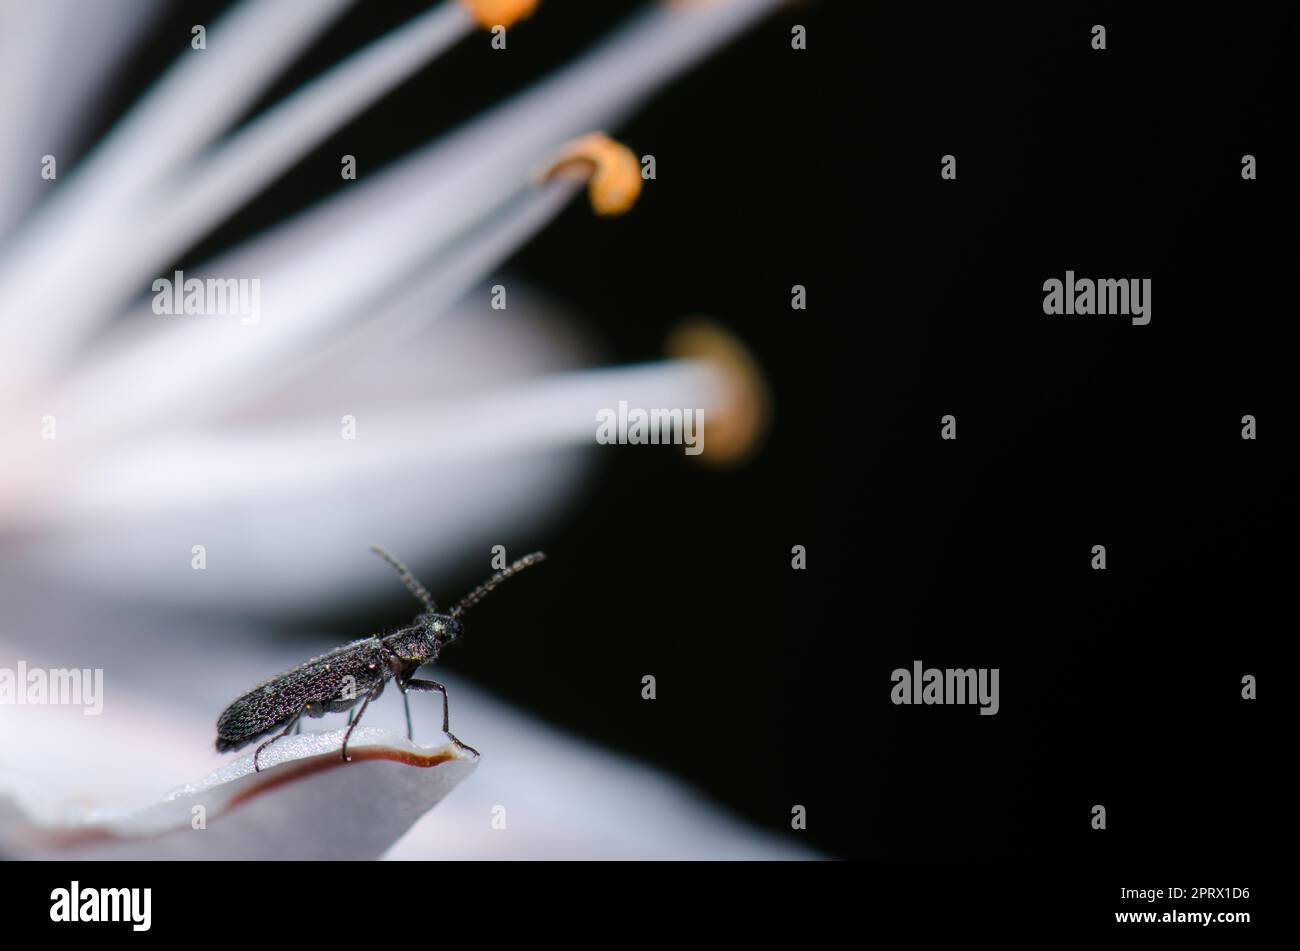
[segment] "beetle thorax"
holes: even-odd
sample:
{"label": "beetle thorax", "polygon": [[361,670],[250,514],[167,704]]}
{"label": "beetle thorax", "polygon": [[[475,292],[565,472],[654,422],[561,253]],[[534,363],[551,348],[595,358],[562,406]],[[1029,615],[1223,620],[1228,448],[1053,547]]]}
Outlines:
{"label": "beetle thorax", "polygon": [[421,664],[435,659],[439,645],[433,640],[426,626],[417,623],[385,637],[383,641],[384,645],[402,660],[410,663]]}

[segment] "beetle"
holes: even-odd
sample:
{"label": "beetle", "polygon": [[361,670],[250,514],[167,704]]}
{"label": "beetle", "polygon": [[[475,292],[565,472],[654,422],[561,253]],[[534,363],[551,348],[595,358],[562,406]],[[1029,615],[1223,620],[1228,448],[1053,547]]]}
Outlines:
{"label": "beetle", "polygon": [[254,771],[260,771],[258,759],[263,749],[296,728],[304,715],[318,718],[328,713],[350,711],[359,701],[361,705],[354,718],[351,714],[342,745],[341,758],[349,763],[348,740],[370,702],[379,696],[391,678],[403,695],[409,740],[413,737],[408,691],[438,691],[443,695],[443,731],[460,748],[479,754],[450,734],[447,689],[439,682],[413,678],[418,667],[436,660],[442,649],[462,635],[461,616],[506,579],[545,558],[544,552],[531,553],[498,572],[467,595],[447,613],[440,613],[431,595],[401,562],[377,544],[370,549],[383,558],[426,609],[409,625],[389,635],[359,639],[318,656],[253,688],[230,704],[218,718],[216,748],[220,752],[239,749],[282,727],[281,731],[260,744],[254,754]]}

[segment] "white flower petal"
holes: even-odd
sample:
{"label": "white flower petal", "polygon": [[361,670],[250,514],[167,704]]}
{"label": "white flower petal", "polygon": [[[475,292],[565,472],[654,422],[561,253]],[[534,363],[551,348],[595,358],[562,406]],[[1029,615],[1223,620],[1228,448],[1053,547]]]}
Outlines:
{"label": "white flower petal", "polygon": [[76,154],[69,149],[80,144],[74,130],[136,39],[157,12],[162,0],[100,0],[89,4],[75,0],[0,0],[0,118],[4,131],[0,138],[0,211],[0,246],[14,221],[53,185],[38,176],[37,161],[45,154],[55,155],[60,170],[67,173]]}
{"label": "white flower petal", "polygon": [[42,377],[67,347],[78,341],[85,317],[98,314],[91,300],[89,314],[75,306],[59,308],[58,299],[50,300],[50,288],[67,288],[66,275],[75,271],[79,287],[101,287],[115,266],[102,250],[115,244],[128,208],[164,175],[222,133],[250,105],[276,75],[318,36],[351,0],[260,0],[241,4],[212,26],[206,49],[199,51],[177,44],[184,52],[158,83],[107,136],[70,179],[62,183],[24,229],[21,241],[6,246],[0,271],[0,386],[13,386]]}
{"label": "white flower petal", "polygon": [[11,856],[44,858],[293,859],[372,859],[380,856],[473,771],[477,758],[446,742],[434,747],[420,747],[395,732],[359,725],[348,744],[352,762],[342,762],[340,750],[345,730],[284,737],[265,749],[258,758],[262,771],[254,773],[252,753],[170,793],[146,807],[129,810],[97,808],[62,813],[57,819],[30,814],[19,801],[0,799],[0,851]]}
{"label": "white flower petal", "polygon": [[[0,852],[45,848],[31,839],[32,825],[58,828],[125,819],[143,833],[158,817],[177,819],[162,803],[143,809],[118,807],[113,802],[148,802],[159,790],[209,768],[215,716],[240,690],[299,661],[310,651],[271,648],[209,620],[201,641],[187,640],[182,629],[151,630],[142,614],[129,648],[121,635],[109,647],[77,620],[78,612],[63,613],[55,639],[61,655],[113,663],[104,676],[109,688],[103,716],[86,718],[76,709],[0,707]],[[423,818],[387,853],[392,858],[629,859],[762,859],[819,857],[800,843],[742,822],[706,800],[678,779],[554,729],[440,670],[434,675],[448,687],[453,731],[483,753],[468,781]],[[404,713],[400,698],[391,690],[369,707],[353,738],[372,728],[392,747],[404,748]],[[338,749],[339,731],[330,729],[322,736],[288,737],[265,749],[266,765],[301,751]],[[438,696],[412,696],[416,744],[440,740]],[[348,841],[368,834],[349,827],[372,819],[364,804],[353,814],[334,817],[334,825]],[[204,664],[203,675],[176,689],[198,657],[209,657],[210,642],[238,644],[238,650],[221,651]],[[247,749],[211,776],[247,775]],[[142,857],[182,854],[153,850],[152,840],[140,840],[127,854]],[[0,664],[12,664],[15,650],[0,643]],[[119,607],[110,623],[130,623]],[[491,631],[478,626],[470,636],[490,638]],[[252,842],[249,857],[264,854]],[[75,648],[79,630],[87,646]],[[687,734],[674,742],[694,742]]]}

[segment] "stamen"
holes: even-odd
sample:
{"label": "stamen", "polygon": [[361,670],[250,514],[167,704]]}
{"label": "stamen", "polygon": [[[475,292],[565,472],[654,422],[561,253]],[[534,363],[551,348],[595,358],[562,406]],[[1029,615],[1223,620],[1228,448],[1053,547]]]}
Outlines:
{"label": "stamen", "polygon": [[516,22],[533,14],[538,6],[538,0],[460,0],[472,16],[486,29],[491,29],[496,26],[510,27]]}
{"label": "stamen", "polygon": [[642,189],[641,167],[638,158],[630,149],[601,133],[592,133],[569,143],[560,150],[559,156],[541,176],[544,181],[559,177],[589,179],[589,195],[593,208],[598,215],[615,216],[624,214],[634,205]]}
{"label": "stamen", "polygon": [[761,443],[768,425],[771,398],[761,370],[747,348],[723,326],[713,321],[697,318],[682,325],[672,332],[665,345],[669,357],[707,364],[721,389],[716,402],[717,409],[706,418],[707,435],[702,460],[717,465],[734,465],[746,460]]}

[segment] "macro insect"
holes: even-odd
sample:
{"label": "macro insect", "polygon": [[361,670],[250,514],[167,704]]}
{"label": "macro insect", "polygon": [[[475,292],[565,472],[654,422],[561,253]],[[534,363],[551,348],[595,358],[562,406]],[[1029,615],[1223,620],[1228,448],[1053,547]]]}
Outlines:
{"label": "macro insect", "polygon": [[478,586],[446,613],[439,613],[431,595],[403,564],[378,545],[371,549],[391,565],[405,585],[426,608],[411,624],[391,634],[360,639],[313,658],[253,688],[228,706],[218,718],[216,748],[220,752],[239,749],[280,728],[280,732],[261,743],[254,754],[254,771],[261,771],[257,760],[262,750],[300,725],[302,716],[321,717],[328,713],[348,711],[358,703],[362,704],[355,716],[350,715],[342,746],[341,759],[349,761],[347,742],[369,703],[380,695],[391,678],[402,693],[405,706],[408,739],[414,740],[408,691],[437,691],[443,695],[443,731],[458,747],[479,754],[449,732],[449,711],[446,687],[439,682],[413,678],[417,668],[436,659],[443,648],[463,634],[461,616],[506,579],[545,558],[544,552],[536,552],[519,559]]}

